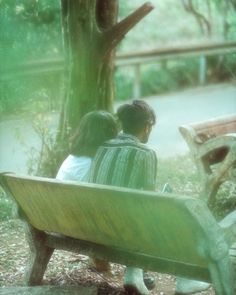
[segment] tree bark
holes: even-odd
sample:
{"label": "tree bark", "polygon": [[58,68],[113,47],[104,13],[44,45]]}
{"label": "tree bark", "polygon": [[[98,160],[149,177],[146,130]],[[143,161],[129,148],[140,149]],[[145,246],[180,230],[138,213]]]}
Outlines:
{"label": "tree bark", "polygon": [[67,133],[69,130],[73,131],[78,124],[82,116],[89,111],[97,109],[101,109],[113,111],[114,89],[113,82],[114,60],[115,48],[119,42],[123,39],[126,33],[147,14],[153,9],[152,5],[148,3],[145,4],[136,11],[121,22],[117,24],[118,4],[118,0],[89,0],[85,1],[71,0],[62,0],[62,13],[64,32],[64,38],[67,54],[67,62],[68,66],[67,73],[67,92],[63,119],[65,127],[63,133]]}

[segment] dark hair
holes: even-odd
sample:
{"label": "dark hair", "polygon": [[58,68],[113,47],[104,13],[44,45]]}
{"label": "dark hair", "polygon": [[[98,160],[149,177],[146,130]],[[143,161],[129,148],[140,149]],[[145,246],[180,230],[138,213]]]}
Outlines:
{"label": "dark hair", "polygon": [[145,102],[141,100],[134,100],[132,103],[128,104],[128,103],[123,105],[119,107],[117,111],[117,115],[121,123],[123,131],[126,133],[129,133],[133,135],[137,135],[145,126],[147,124],[154,125],[156,121],[156,118],[154,110]]}
{"label": "dark hair", "polygon": [[78,156],[86,156],[93,157],[95,154],[99,146],[103,144],[105,141],[113,138],[117,135],[118,131],[117,123],[115,119],[111,113],[104,111],[94,111],[86,114],[82,119],[80,123],[71,140],[72,141],[71,148],[71,154]]}

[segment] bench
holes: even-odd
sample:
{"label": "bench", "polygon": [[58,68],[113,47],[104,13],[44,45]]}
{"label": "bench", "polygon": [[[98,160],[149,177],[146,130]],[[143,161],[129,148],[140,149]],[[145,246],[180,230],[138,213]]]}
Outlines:
{"label": "bench", "polygon": [[203,121],[180,126],[179,130],[189,146],[190,152],[197,166],[201,179],[203,191],[202,191],[201,195],[208,203],[210,207],[214,204],[216,195],[222,183],[228,180],[232,181],[236,184],[236,114],[235,114]]}
{"label": "bench", "polygon": [[165,193],[151,192],[101,185],[72,182],[46,178],[34,177],[6,173],[0,175],[0,183],[4,189],[18,204],[20,215],[26,222],[31,255],[30,264],[26,273],[26,279],[27,285],[40,285],[46,268],[54,249],[60,249],[78,252],[82,254],[129,266],[139,267],[146,270],[170,274],[212,283],[217,295],[233,295],[233,271],[229,253],[230,245],[235,241],[236,227],[236,211],[233,212],[218,225],[205,203],[200,199]]}

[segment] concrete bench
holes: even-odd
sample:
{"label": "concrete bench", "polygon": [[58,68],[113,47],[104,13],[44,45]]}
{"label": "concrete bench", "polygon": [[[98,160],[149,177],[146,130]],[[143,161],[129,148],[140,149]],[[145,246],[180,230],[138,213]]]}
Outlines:
{"label": "concrete bench", "polygon": [[13,174],[0,174],[0,183],[8,194],[15,200],[18,205],[21,216],[26,222],[28,230],[28,237],[31,253],[31,261],[26,274],[27,285],[40,285],[49,260],[55,248],[77,252],[93,257],[129,266],[139,267],[146,270],[170,274],[212,283],[217,295],[233,295],[233,271],[228,250],[235,239],[236,211],[230,214],[218,225],[205,203],[199,199],[183,196],[136,190],[100,185],[61,181],[53,179],[24,176]]}
{"label": "concrete bench", "polygon": [[204,121],[185,125],[178,127],[189,147],[191,153],[200,173],[203,191],[201,195],[207,202],[210,207],[214,204],[216,195],[219,188],[222,183],[228,180],[230,180],[236,183],[236,114],[235,114]]}

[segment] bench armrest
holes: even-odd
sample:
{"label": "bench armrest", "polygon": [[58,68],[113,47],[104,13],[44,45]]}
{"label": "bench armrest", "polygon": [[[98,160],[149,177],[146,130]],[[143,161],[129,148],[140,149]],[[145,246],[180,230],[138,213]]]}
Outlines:
{"label": "bench armrest", "polygon": [[211,139],[205,142],[201,145],[200,144],[199,149],[197,157],[200,158],[206,155],[210,152],[223,147],[227,147],[231,148],[236,142],[236,134],[228,134],[220,136]]}
{"label": "bench armrest", "polygon": [[196,132],[195,131],[191,126],[187,125],[181,125],[183,126],[179,126],[179,130],[181,134],[185,140],[189,147],[191,152],[192,152],[192,151],[195,147],[196,144],[194,140],[195,136],[196,136]]}
{"label": "bench armrest", "polygon": [[236,240],[236,210],[234,210],[234,211],[230,213],[223,219],[218,223],[220,227],[224,230],[225,236],[226,239],[230,247]]}

